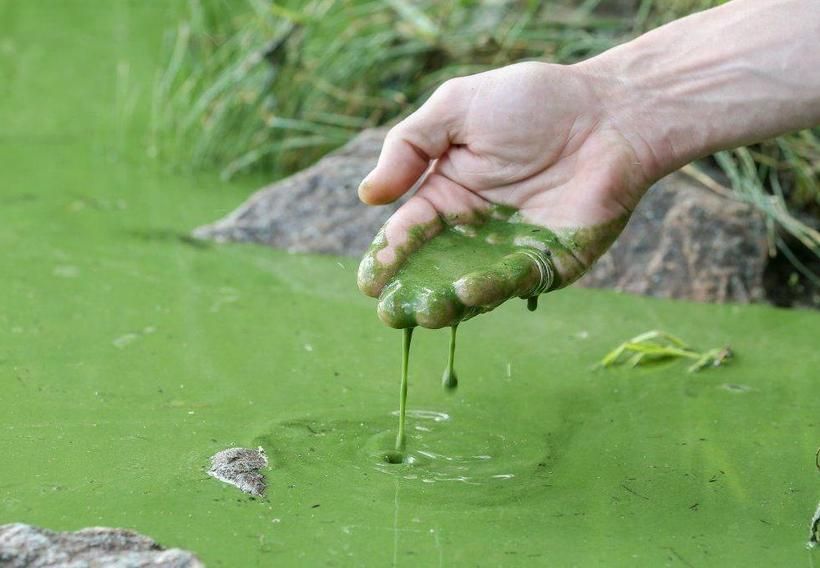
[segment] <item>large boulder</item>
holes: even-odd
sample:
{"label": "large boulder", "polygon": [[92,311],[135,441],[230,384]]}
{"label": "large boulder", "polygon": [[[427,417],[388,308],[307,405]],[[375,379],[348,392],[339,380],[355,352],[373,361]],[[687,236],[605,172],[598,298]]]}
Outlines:
{"label": "large boulder", "polygon": [[[683,174],[675,173],[657,183],[641,202],[619,240],[579,283],[583,286],[610,288],[654,296],[718,302],[734,301],[747,302],[763,299],[762,277],[766,262],[765,224],[759,213],[750,206],[718,196]],[[311,167],[262,189],[224,218],[195,230],[194,237],[222,242],[235,241],[260,243],[294,252],[311,252],[358,256],[364,252],[377,230],[402,201],[383,207],[367,207],[358,200],[356,190],[359,183],[376,163],[386,130],[372,129],[363,132],[344,147],[328,155]]]}
{"label": "large boulder", "polygon": [[386,129],[370,129],[364,131],[342,148],[327,155],[311,167],[259,190],[235,210],[220,220],[193,230],[193,237],[221,242],[255,242],[295,252],[311,252],[355,256],[363,253],[382,224],[398,207],[401,202],[382,207],[370,207],[359,202],[357,188],[360,182],[375,165],[386,133]]}
{"label": "large boulder", "polygon": [[721,197],[711,192],[681,173],[675,173],[659,181],[643,198],[619,239],[579,283],[591,287],[613,288],[622,291],[667,298],[682,298],[707,302],[750,302],[764,299],[763,275],[767,259],[767,245],[765,223],[760,213],[749,205]]}

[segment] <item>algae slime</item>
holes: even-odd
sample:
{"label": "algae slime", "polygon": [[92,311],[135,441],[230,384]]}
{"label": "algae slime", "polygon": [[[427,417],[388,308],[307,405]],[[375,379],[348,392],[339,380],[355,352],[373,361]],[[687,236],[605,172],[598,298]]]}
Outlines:
{"label": "algae slime", "polygon": [[406,242],[396,247],[389,263],[381,263],[379,253],[388,246],[385,228],[381,230],[359,265],[358,286],[367,294],[379,297],[378,315],[388,326],[404,330],[399,428],[395,452],[384,458],[391,463],[400,463],[405,446],[405,412],[407,389],[407,367],[412,329],[419,326],[435,329],[450,326],[449,361],[442,377],[442,385],[451,392],[459,384],[454,368],[457,328],[460,322],[492,310],[511,298],[526,299],[528,310],[535,311],[540,294],[568,285],[583,273],[586,267],[579,252],[605,248],[614,240],[626,220],[620,219],[597,227],[562,232],[560,236],[544,227],[525,222],[518,211],[509,207],[494,206],[484,211],[474,212],[468,224],[453,218],[440,217],[429,223],[415,226],[406,232]]}
{"label": "algae slime", "polygon": [[476,225],[460,224],[446,227],[429,240],[423,241],[427,232],[421,229],[413,231],[409,239],[424,242],[404,245],[413,252],[397,251],[395,265],[385,266],[377,262],[378,252],[387,244],[377,236],[377,245],[366,254],[359,272],[360,285],[367,293],[371,282],[383,283],[379,290],[378,316],[390,327],[399,328],[419,326],[435,329],[452,326],[478,315],[492,310],[511,298],[528,299],[563,285],[554,262],[566,264],[571,255],[555,234],[545,228],[520,222],[491,218]]}
{"label": "algae slime", "polygon": [[[810,520],[818,505],[820,473],[808,471],[818,444],[818,312],[764,306],[692,304],[606,292],[567,290],[541,302],[560,332],[540,343],[520,332],[539,328],[522,306],[495,320],[482,344],[523,354],[542,344],[542,352],[514,363],[519,382],[505,383],[490,370],[507,359],[475,347],[469,326],[458,329],[459,389],[474,389],[468,369],[486,374],[486,388],[467,410],[437,391],[452,418],[412,412],[422,404],[417,394],[407,400],[407,453],[428,449],[443,457],[413,465],[372,464],[395,444],[400,334],[376,328],[373,303],[348,301],[352,283],[333,257],[295,255],[255,245],[208,252],[167,239],[147,240],[135,231],[185,230],[236,206],[238,197],[259,188],[257,176],[237,177],[218,191],[202,190],[211,179],[158,166],[143,144],[151,134],[151,90],[170,64],[166,31],[192,15],[188,2],[0,2],[0,122],[3,132],[0,160],[0,241],[5,259],[0,303],[0,523],[24,522],[55,529],[126,525],[165,545],[194,550],[206,566],[436,566],[661,566],[680,561],[667,545],[693,566],[820,566],[820,547],[806,551]],[[742,382],[756,389],[747,396],[713,389],[718,382],[686,376],[685,365],[663,367],[641,375],[590,375],[588,358],[574,354],[580,345],[613,346],[643,330],[634,327],[648,321],[690,337],[730,339],[747,353],[719,382]],[[254,499],[206,475],[209,455],[234,445],[268,450],[268,500]],[[435,338],[413,333],[412,379],[436,391],[445,365],[449,325]],[[330,374],[335,365],[389,370],[386,401],[369,372]],[[242,303],[209,312],[223,285],[241,289]],[[634,489],[650,491],[651,501],[611,493],[628,476],[639,477]],[[150,325],[159,331],[118,350],[111,340]],[[76,278],[53,277],[52,264],[77,266]],[[422,339],[431,339],[432,366],[422,366]],[[714,484],[702,477],[727,466],[733,469]],[[551,367],[549,381],[536,376],[562,352],[568,355]],[[583,327],[593,339],[581,343],[570,331]],[[689,495],[701,503],[701,512],[686,510]],[[206,53],[184,50],[186,62]],[[41,540],[39,529],[16,530]],[[61,85],[59,98],[42,84]],[[303,339],[313,341],[315,351],[302,350]],[[595,316],[578,323],[579,309]],[[151,550],[170,564],[168,551]],[[390,349],[379,349],[379,330]],[[82,322],[94,308],[94,325]],[[455,478],[473,476],[479,486]]]}
{"label": "algae slime", "polygon": [[458,382],[457,376],[454,369],[454,360],[456,343],[457,325],[453,325],[451,329],[449,348],[448,362],[442,377],[442,384],[446,390],[451,391],[457,388]]}
{"label": "algae slime", "polygon": [[406,420],[406,404],[408,388],[408,374],[410,347],[414,327],[403,329],[402,356],[399,413],[399,426],[394,450],[386,452],[383,459],[388,463],[396,464],[404,462],[404,453],[406,446],[406,434],[405,430]]}
{"label": "algae slime", "polygon": [[408,372],[410,345],[411,343],[413,328],[405,328],[403,332],[402,364],[401,373],[400,399],[399,418],[399,427],[395,447],[396,452],[404,452],[406,445],[406,435],[405,431],[406,415],[406,404],[408,385]]}
{"label": "algae slime", "polygon": [[[388,325],[403,329],[402,358],[398,432],[394,450],[384,453],[384,460],[389,463],[404,463],[406,444],[406,411],[410,344],[414,328],[418,325],[433,328],[450,326],[449,357],[442,378],[444,388],[451,391],[457,387],[458,381],[454,366],[457,330],[459,322],[491,310],[510,298],[518,296],[527,299],[529,310],[535,309],[537,295],[559,285],[551,258],[553,251],[565,250],[556,236],[545,228],[511,220],[514,214],[510,209],[494,208],[476,225],[448,225],[432,239],[424,241],[425,229],[421,227],[410,232],[411,237],[423,240],[412,247],[413,251],[396,270],[380,294],[379,315]],[[360,283],[378,279],[386,268],[376,261],[376,255],[387,243],[381,233],[362,262],[359,275]]]}

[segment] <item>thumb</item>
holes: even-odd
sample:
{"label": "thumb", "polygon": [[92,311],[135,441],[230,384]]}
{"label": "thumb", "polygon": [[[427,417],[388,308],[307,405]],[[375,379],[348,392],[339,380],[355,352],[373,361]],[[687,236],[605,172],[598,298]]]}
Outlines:
{"label": "thumb", "polygon": [[461,79],[454,79],[446,82],[438,88],[424,105],[390,130],[386,137],[375,169],[368,174],[359,186],[358,192],[360,200],[370,205],[380,205],[392,202],[411,189],[428,168],[431,162],[444,154],[450,146],[466,107],[459,92]]}

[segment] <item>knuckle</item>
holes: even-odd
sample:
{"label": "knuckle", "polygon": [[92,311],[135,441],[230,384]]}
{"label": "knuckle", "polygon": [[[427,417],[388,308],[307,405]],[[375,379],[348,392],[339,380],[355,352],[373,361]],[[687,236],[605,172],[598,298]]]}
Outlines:
{"label": "knuckle", "polygon": [[392,143],[402,140],[407,127],[406,122],[407,118],[394,126],[390,128],[385,137],[385,144]]}
{"label": "knuckle", "polygon": [[449,99],[455,96],[460,92],[464,82],[464,78],[458,77],[454,78],[448,79],[437,88],[434,94],[435,98],[445,99]]}

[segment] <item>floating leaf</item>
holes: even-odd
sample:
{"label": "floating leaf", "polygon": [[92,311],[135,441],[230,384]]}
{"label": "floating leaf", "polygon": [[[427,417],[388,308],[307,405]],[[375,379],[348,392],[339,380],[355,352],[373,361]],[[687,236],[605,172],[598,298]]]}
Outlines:
{"label": "floating leaf", "polygon": [[633,367],[666,359],[672,359],[687,358],[696,361],[688,368],[688,372],[696,372],[710,366],[716,367],[724,364],[731,358],[733,354],[729,346],[711,349],[704,352],[700,352],[687,345],[683,340],[669,333],[657,330],[652,330],[641,334],[621,344],[604,356],[597,365],[601,367],[611,367],[617,365],[626,364]]}

